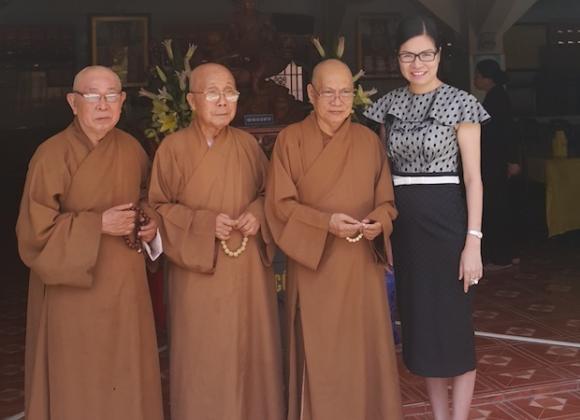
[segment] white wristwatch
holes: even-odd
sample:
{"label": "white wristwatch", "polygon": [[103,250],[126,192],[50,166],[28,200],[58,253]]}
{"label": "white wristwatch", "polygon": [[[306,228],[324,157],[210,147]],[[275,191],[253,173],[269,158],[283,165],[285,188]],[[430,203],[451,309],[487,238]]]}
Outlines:
{"label": "white wristwatch", "polygon": [[467,234],[472,235],[478,238],[478,239],[482,239],[483,237],[483,233],[480,231],[471,229],[467,231]]}

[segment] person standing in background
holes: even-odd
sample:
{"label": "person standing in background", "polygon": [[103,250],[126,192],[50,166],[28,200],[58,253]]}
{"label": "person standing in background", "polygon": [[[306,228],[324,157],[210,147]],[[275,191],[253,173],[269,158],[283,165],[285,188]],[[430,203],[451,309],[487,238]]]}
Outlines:
{"label": "person standing in background", "polygon": [[514,231],[514,221],[512,217],[512,209],[510,203],[509,180],[521,172],[518,153],[517,136],[514,127],[510,100],[504,86],[508,78],[497,62],[491,59],[486,59],[477,63],[474,78],[474,83],[477,89],[487,92],[482,105],[492,117],[490,121],[482,127],[481,150],[481,169],[484,188],[483,231],[485,237],[482,244],[486,272],[511,267],[512,260],[515,256]]}

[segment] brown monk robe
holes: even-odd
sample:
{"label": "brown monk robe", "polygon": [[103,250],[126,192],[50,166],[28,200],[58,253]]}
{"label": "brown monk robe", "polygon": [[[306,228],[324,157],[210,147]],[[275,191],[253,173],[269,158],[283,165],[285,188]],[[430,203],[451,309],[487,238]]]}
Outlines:
{"label": "brown monk robe", "polygon": [[265,207],[268,224],[277,243],[288,257],[287,299],[289,420],[394,420],[402,418],[398,377],[391,326],[384,282],[385,250],[396,212],[393,206],[393,193],[389,168],[377,136],[365,127],[349,122],[353,97],[352,74],[344,64],[336,60],[326,60],[314,69],[312,84],[308,86],[309,97],[314,106],[314,113],[301,122],[288,127],[280,133],[275,145],[268,182]]}
{"label": "brown monk robe", "polygon": [[[163,418],[158,356],[152,311],[146,277],[144,256],[127,246],[122,235],[131,231],[136,212],[128,210],[132,203],[138,204],[141,192],[146,185],[148,159],[140,145],[133,137],[115,128],[124,98],[118,77],[107,68],[89,67],[79,72],[74,84],[75,92],[67,97],[76,116],[75,121],[66,129],[45,142],[37,149],[30,163],[17,225],[20,256],[30,269],[25,368],[25,416],[31,420],[158,420]],[[150,240],[157,228],[151,221],[142,239]]]}
{"label": "brown monk robe", "polygon": [[[283,412],[282,370],[275,284],[270,264],[273,250],[263,213],[263,195],[267,162],[255,139],[245,132],[228,126],[235,114],[238,95],[232,75],[225,67],[214,64],[206,64],[197,67],[191,74],[188,101],[197,114],[189,127],[166,137],[156,153],[150,185],[150,202],[161,215],[164,250],[169,262],[170,386],[171,416],[172,420],[281,420]],[[234,252],[242,245],[242,236],[249,237],[245,249],[238,257],[229,256],[222,250],[220,238]]]}

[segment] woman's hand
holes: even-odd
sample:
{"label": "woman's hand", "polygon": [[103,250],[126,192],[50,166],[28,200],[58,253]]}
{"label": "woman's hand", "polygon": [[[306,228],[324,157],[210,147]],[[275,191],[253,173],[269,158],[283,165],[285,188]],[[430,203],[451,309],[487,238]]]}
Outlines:
{"label": "woman's hand", "polygon": [[483,276],[483,268],[481,256],[481,252],[480,239],[467,237],[465,246],[461,255],[459,270],[459,281],[463,280],[464,286],[464,292],[467,293],[470,286],[476,285]]}

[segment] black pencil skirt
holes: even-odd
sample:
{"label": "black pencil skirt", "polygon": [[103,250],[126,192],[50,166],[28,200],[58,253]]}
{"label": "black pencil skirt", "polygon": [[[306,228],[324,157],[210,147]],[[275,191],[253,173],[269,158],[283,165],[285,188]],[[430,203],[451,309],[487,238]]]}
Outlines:
{"label": "black pencil skirt", "polygon": [[392,238],[399,314],[401,319],[404,362],[409,370],[415,374],[427,377],[454,377],[475,369],[474,334],[472,320],[472,300],[473,286],[467,294],[463,292],[463,282],[458,280],[460,257],[466,240],[466,203],[461,185],[453,184],[434,185],[404,185],[395,187],[395,201],[400,216],[395,220]]}

